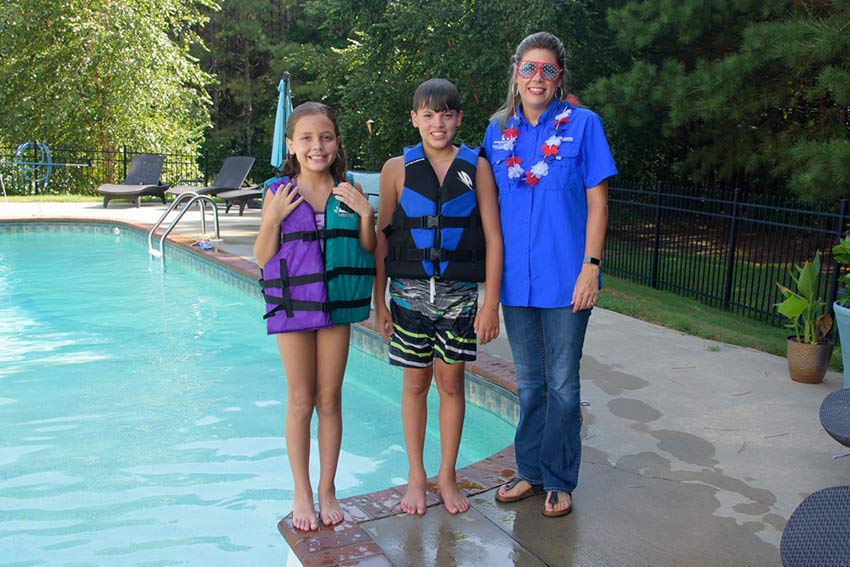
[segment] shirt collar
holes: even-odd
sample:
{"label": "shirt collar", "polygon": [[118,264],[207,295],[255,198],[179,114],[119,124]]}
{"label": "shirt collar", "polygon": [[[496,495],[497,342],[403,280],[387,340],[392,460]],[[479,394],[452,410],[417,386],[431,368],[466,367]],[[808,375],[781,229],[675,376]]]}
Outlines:
{"label": "shirt collar", "polygon": [[[566,105],[570,104],[566,101],[561,101],[554,98],[550,105],[538,119],[538,126],[545,123],[551,122],[557,114],[562,103]],[[527,121],[522,110],[521,104],[517,113],[521,122],[530,127],[534,127],[531,123]]]}

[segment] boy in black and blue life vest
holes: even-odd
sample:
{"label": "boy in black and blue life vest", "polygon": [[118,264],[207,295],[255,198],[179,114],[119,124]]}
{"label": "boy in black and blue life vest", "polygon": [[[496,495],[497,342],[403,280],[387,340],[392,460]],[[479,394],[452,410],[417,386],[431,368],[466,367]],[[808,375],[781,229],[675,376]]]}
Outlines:
{"label": "boy in black and blue life vest", "polygon": [[[503,262],[503,250],[495,182],[487,160],[479,156],[479,149],[453,145],[455,133],[462,120],[458,88],[445,79],[431,79],[421,84],[414,94],[411,122],[420,132],[421,142],[386,162],[381,172],[376,259],[375,300],[376,322],[389,344],[390,363],[403,367],[402,419],[409,466],[408,488],[401,502],[402,512],[421,515],[426,511],[426,474],[422,458],[427,414],[426,397],[434,375],[440,398],[441,463],[438,478],[440,493],[447,510],[453,514],[466,511],[470,504],[458,488],[455,471],[464,418],[464,362],[476,358],[476,338],[483,345],[499,335],[499,294]],[[480,310],[478,306],[478,283],[486,280],[487,292]],[[388,276],[390,280],[390,310],[385,303]]]}

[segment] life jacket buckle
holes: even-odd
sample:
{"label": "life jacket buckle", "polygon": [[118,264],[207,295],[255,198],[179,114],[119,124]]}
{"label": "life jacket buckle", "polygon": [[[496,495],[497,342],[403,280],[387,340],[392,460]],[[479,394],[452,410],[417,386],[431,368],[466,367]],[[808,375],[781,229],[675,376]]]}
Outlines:
{"label": "life jacket buckle", "polygon": [[440,228],[440,217],[438,216],[430,215],[425,217],[425,228]]}

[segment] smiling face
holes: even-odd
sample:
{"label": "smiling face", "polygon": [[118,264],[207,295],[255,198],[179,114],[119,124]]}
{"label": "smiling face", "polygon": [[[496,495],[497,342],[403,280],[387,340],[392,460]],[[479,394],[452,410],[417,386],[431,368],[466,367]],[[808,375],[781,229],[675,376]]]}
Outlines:
{"label": "smiling face", "polygon": [[294,126],[292,138],[287,137],[286,141],[288,149],[297,159],[302,171],[309,171],[317,173],[328,171],[336,158],[339,145],[339,140],[336,135],[333,122],[326,115],[319,113],[305,115],[299,118]]}
{"label": "smiling face", "polygon": [[[539,113],[546,109],[552,101],[558,88],[562,83],[563,73],[561,73],[555,81],[546,81],[539,69],[530,78],[524,79],[519,75],[515,66],[513,76],[524,109],[533,113]],[[535,61],[541,63],[552,63],[558,66],[558,59],[555,53],[547,49],[533,48],[522,53],[521,59]]]}
{"label": "smiling face", "polygon": [[458,127],[462,121],[462,112],[451,109],[437,111],[427,106],[423,106],[415,111],[411,111],[411,120],[413,124],[419,131],[424,147],[437,151],[445,150],[451,146]]}

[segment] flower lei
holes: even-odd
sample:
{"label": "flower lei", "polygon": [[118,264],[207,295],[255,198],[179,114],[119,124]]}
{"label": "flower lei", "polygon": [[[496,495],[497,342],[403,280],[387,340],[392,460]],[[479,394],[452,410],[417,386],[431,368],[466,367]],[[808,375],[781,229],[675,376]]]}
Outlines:
{"label": "flower lei", "polygon": [[513,153],[506,161],[509,179],[521,178],[533,189],[541,178],[549,174],[549,161],[558,154],[561,138],[558,132],[562,126],[569,123],[573,108],[569,106],[554,118],[553,122],[554,132],[544,143],[541,147],[543,157],[527,171],[522,168],[522,160],[516,153],[516,144],[520,133],[518,128],[519,118],[515,113],[506,123],[506,127],[502,131],[502,139],[494,141],[494,149],[509,150]]}

